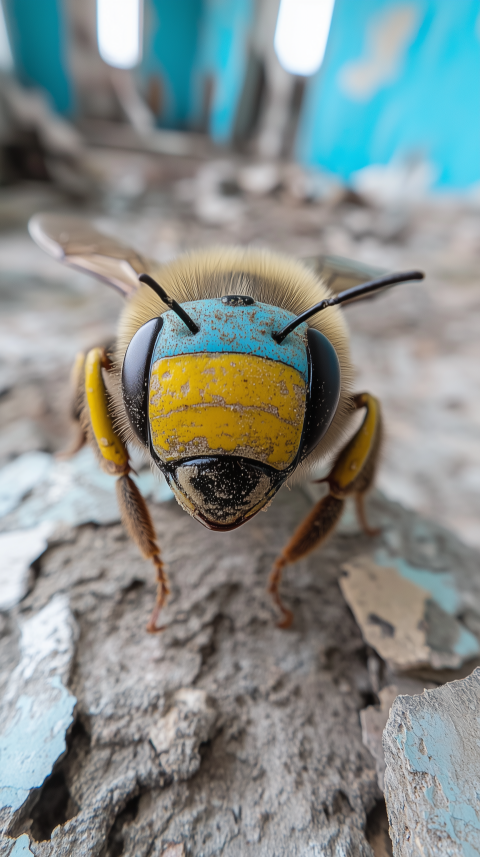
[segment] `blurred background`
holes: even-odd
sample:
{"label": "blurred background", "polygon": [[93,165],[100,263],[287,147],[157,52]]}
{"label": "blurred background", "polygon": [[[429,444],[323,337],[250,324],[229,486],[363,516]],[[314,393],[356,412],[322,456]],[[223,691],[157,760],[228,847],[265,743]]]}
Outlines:
{"label": "blurred background", "polygon": [[386,494],[445,524],[471,544],[480,545],[480,351],[477,319],[480,308],[480,10],[473,0],[253,0],[1,0],[0,15],[0,468],[33,451],[55,452],[68,444],[68,375],[76,352],[112,338],[122,299],[97,282],[57,264],[34,245],[25,229],[29,217],[38,210],[77,212],[159,260],[167,261],[189,248],[226,244],[266,247],[298,255],[336,254],[387,269],[423,268],[427,281],[403,286],[375,300],[346,308],[359,389],[367,389],[382,398],[388,430],[379,482]]}

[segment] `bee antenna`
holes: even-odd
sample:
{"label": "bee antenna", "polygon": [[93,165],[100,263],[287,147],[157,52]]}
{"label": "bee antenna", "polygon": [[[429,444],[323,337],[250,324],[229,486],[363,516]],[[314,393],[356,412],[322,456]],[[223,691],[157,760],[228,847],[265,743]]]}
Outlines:
{"label": "bee antenna", "polygon": [[165,291],[151,276],[145,273],[143,273],[138,276],[139,281],[150,287],[170,309],[176,313],[179,318],[183,321],[190,331],[194,334],[198,333],[200,328],[185,311],[180,304],[170,297],[168,295]]}
{"label": "bee antenna", "polygon": [[338,305],[356,298],[362,298],[370,293],[386,287],[410,281],[423,279],[425,275],[420,271],[414,270],[385,276],[359,285],[343,291],[332,298],[323,300],[292,320],[280,331],[272,334],[272,338],[280,345],[287,335],[298,326],[319,312],[329,307]]}

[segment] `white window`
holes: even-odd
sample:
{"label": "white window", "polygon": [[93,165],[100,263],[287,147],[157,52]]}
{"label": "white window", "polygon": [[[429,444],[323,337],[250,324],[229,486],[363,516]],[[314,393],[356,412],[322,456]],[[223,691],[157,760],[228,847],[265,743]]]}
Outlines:
{"label": "white window", "polygon": [[274,39],[274,48],[281,65],[289,72],[296,75],[309,76],[318,70],[322,62],[327,42],[334,5],[334,0],[281,0]]}
{"label": "white window", "polygon": [[126,69],[132,68],[138,64],[141,58],[142,48],[142,0],[97,0],[97,38],[100,55],[105,62],[114,67]]}
{"label": "white window", "polygon": [[9,38],[6,25],[3,7],[2,3],[0,3],[0,71],[13,71],[13,59],[11,51]]}

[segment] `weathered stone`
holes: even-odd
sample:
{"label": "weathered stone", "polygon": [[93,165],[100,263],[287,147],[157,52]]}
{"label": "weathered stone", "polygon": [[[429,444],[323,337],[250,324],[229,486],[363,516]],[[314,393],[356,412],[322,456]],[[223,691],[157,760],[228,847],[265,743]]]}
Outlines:
{"label": "weathered stone", "polygon": [[66,687],[69,678],[77,629],[65,595],[56,593],[42,609],[20,623],[20,660],[10,676],[2,700],[0,712],[0,829],[8,833],[14,829],[16,821],[28,810],[27,804],[32,795],[52,772],[54,765],[66,750],[65,734],[72,723],[76,699]]}
{"label": "weathered stone", "polygon": [[480,854],[480,799],[479,790],[480,746],[480,670],[476,669],[471,676],[416,696],[400,696],[394,702],[383,739],[386,760],[385,791],[393,847],[394,857],[473,857]]}
{"label": "weathered stone", "polygon": [[377,778],[378,786],[382,792],[384,789],[384,779],[385,765],[382,741],[383,732],[388,718],[391,706],[398,695],[398,688],[394,685],[389,685],[380,690],[378,694],[380,706],[368,706],[360,712],[360,718],[362,729],[362,739],[364,744],[370,751],[376,763]]}
{"label": "weathered stone", "polygon": [[351,608],[366,640],[394,670],[409,670],[429,664],[435,669],[446,668],[455,669],[480,654],[479,640],[458,618],[460,598],[456,586],[455,575],[448,571],[441,574],[422,568],[413,567],[402,558],[378,549],[374,556],[366,555],[357,557],[344,565],[340,585],[347,602]]}
{"label": "weathered stone", "polygon": [[[176,846],[190,855],[279,855],[372,857],[366,831],[367,816],[380,798],[373,759],[362,742],[359,713],[373,693],[368,664],[372,659],[338,586],[342,566],[372,548],[368,537],[345,529],[305,560],[287,569],[282,590],[296,617],[291,631],[278,630],[265,588],[270,565],[294,527],[311,507],[311,500],[300,488],[280,493],[269,510],[239,530],[220,535],[205,530],[173,503],[151,506],[172,583],[172,594],[163,616],[167,629],[156,637],[143,630],[155,595],[154,574],[118,525],[71,528],[67,541],[50,546],[37,565],[39,573],[32,591],[22,603],[18,621],[37,617],[57,597],[67,599],[80,631],[66,687],[76,699],[75,722],[66,736],[67,750],[43,785],[32,790],[24,806],[9,814],[1,846],[6,854],[27,832],[30,851],[38,857],[113,855],[158,857]],[[418,518],[375,494],[368,507],[372,523],[383,528],[377,548],[395,545],[398,557],[436,573],[436,553],[442,550],[442,569],[450,568],[460,592],[465,591],[472,615],[478,615],[474,581],[478,557],[445,531]],[[15,613],[10,613],[0,643],[0,688],[19,658]]]}
{"label": "weathered stone", "polygon": [[45,551],[52,528],[51,522],[44,521],[37,526],[29,529],[4,533],[0,533],[0,611],[8,610],[21,601],[28,592],[32,571],[31,564]]}
{"label": "weathered stone", "polygon": [[[89,447],[84,447],[75,455],[65,460],[56,458],[46,453],[26,453],[0,470],[0,509],[3,504],[0,520],[0,531],[26,530],[47,522],[53,525],[61,523],[72,526],[78,526],[86,523],[107,524],[118,522],[120,517],[115,490],[115,481],[100,469],[93,450]],[[145,461],[139,462],[144,469],[133,477],[145,497],[159,502],[171,499],[172,494],[163,477],[157,479],[149,468],[145,469]]]}

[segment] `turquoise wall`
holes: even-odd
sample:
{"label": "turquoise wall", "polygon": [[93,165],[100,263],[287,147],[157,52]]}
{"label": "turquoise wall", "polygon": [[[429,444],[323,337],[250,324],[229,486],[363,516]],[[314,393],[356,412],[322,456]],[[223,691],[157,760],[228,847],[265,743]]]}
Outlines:
{"label": "turquoise wall", "polygon": [[186,126],[191,113],[193,65],[197,54],[198,37],[203,0],[144,0],[144,40],[142,61],[137,74],[144,88],[152,76],[161,79],[164,99],[159,121],[162,126],[180,128]]}
{"label": "turquoise wall", "polygon": [[37,85],[48,91],[57,110],[61,113],[71,113],[74,106],[74,89],[68,66],[67,58],[68,42],[64,10],[61,0],[2,0],[7,28],[16,72],[20,80],[26,85]]}
{"label": "turquoise wall", "polygon": [[422,157],[432,165],[437,188],[465,188],[480,180],[480,8],[477,0],[410,0],[404,3],[385,0],[336,0],[324,63],[308,86],[297,137],[297,157],[306,165],[321,167],[347,180],[357,170],[371,164],[382,164],[413,157]]}
{"label": "turquoise wall", "polygon": [[232,138],[237,109],[245,78],[248,56],[249,33],[253,22],[254,0],[204,0],[199,40],[199,47],[195,67],[195,79],[192,109],[192,120],[195,124],[201,113],[204,82],[207,76],[213,77],[213,92],[209,128],[212,139],[218,143],[226,143]]}

